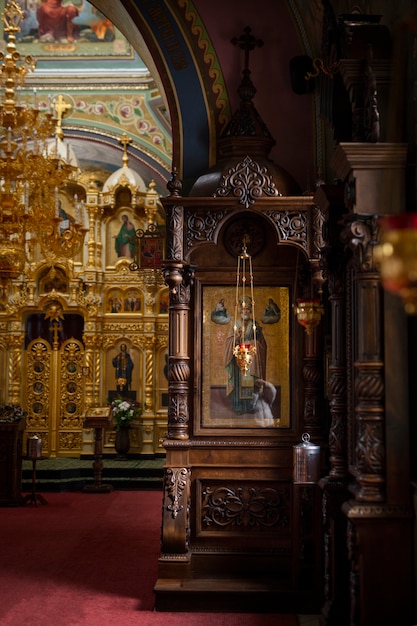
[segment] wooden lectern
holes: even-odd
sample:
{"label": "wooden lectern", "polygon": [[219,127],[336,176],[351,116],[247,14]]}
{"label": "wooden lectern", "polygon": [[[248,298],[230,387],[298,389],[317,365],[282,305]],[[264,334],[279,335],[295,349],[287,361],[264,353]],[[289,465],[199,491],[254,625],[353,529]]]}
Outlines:
{"label": "wooden lectern", "polygon": [[102,475],[103,463],[102,456],[103,428],[112,428],[111,407],[107,406],[105,407],[92,407],[87,410],[84,420],[83,428],[95,428],[95,442],[93,468],[94,476],[94,483],[84,486],[83,491],[90,493],[110,493],[113,489],[112,485],[102,483]]}

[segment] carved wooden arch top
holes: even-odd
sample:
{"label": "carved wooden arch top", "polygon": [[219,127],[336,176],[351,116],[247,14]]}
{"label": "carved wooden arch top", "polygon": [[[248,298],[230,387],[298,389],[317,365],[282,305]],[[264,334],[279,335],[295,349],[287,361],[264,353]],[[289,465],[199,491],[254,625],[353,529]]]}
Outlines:
{"label": "carved wooden arch top", "polygon": [[219,234],[226,221],[239,215],[244,219],[256,221],[257,216],[262,216],[272,227],[276,234],[278,244],[289,244],[300,248],[308,258],[317,258],[323,243],[323,239],[321,231],[323,221],[318,214],[319,209],[310,203],[299,206],[295,203],[293,208],[287,207],[271,206],[271,200],[267,203],[258,203],[261,205],[257,211],[254,206],[252,210],[244,211],[239,208],[213,206],[209,207],[187,208],[184,215],[185,221],[184,227],[185,231],[183,246],[183,258],[187,259],[192,251],[202,245],[217,243]]}

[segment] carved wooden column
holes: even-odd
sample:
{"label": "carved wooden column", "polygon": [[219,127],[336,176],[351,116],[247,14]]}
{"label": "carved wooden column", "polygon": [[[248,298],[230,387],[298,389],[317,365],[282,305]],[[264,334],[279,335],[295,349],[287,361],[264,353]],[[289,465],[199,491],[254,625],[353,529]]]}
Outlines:
{"label": "carved wooden column", "polygon": [[165,559],[168,565],[178,561],[180,567],[188,564],[189,506],[191,475],[188,465],[189,413],[188,399],[189,395],[190,364],[189,343],[189,313],[193,270],[183,262],[183,228],[184,212],[179,200],[181,185],[174,172],[168,185],[171,195],[165,205],[167,216],[167,259],[164,263],[163,274],[169,289],[169,347],[168,370],[168,391],[169,395],[167,439],[164,443],[167,454],[166,466],[164,476],[164,489],[162,535],[161,572]]}
{"label": "carved wooden column", "polygon": [[[375,216],[352,215],[345,231],[345,240],[353,255],[353,286],[351,314],[354,321],[353,353],[354,377],[353,386],[354,412],[352,416],[351,471],[356,481],[356,488],[351,490],[355,497],[344,504],[342,509],[348,520],[348,539],[350,570],[350,626],[365,626],[374,623],[388,626],[393,623],[409,623],[411,616],[411,516],[409,495],[405,493],[408,471],[407,428],[404,412],[404,399],[394,389],[405,387],[401,370],[407,366],[398,360],[396,373],[388,362],[397,360],[401,351],[400,329],[395,331],[396,340],[388,344],[386,335],[392,323],[401,324],[389,303],[385,302],[373,258],[373,247],[376,242],[377,228]],[[397,405],[391,406],[391,399],[396,396]],[[392,322],[383,327],[384,317]],[[402,441],[402,452],[399,445]]]}
{"label": "carved wooden column", "polygon": [[356,271],[353,285],[354,307],[358,316],[356,327],[354,363],[355,371],[354,389],[355,407],[355,478],[358,484],[358,489],[355,495],[357,501],[380,502],[385,499],[385,474],[384,391],[382,316],[382,289],[380,285],[379,276],[373,261],[373,246],[376,242],[377,223],[374,216],[355,216],[351,217],[344,234],[346,243],[353,253],[353,263]]}
{"label": "carved wooden column", "polygon": [[323,433],[324,417],[323,394],[323,357],[321,344],[320,340],[322,336],[321,328],[319,327],[314,329],[312,333],[305,335],[303,376],[304,380],[304,401],[303,430],[309,433],[312,439],[315,440],[321,437]]}
{"label": "carved wooden column", "polygon": [[169,365],[168,370],[169,392],[168,423],[168,439],[175,439],[184,440],[188,439],[188,388],[190,372],[190,358],[188,352],[188,327],[190,288],[191,283],[188,274],[188,268],[184,268],[182,264],[166,262],[164,270],[164,277],[170,289],[169,328]]}
{"label": "carved wooden column", "polygon": [[348,624],[349,610],[349,571],[346,540],[347,528],[346,519],[341,510],[341,506],[348,498],[347,397],[346,337],[351,332],[346,327],[346,266],[347,260],[340,239],[340,220],[345,210],[343,185],[323,185],[316,191],[315,200],[328,217],[327,240],[322,250],[322,265],[327,282],[327,288],[330,310],[331,350],[329,356],[327,389],[331,419],[329,433],[330,469],[329,474],[319,482],[323,492],[322,501],[324,549],[324,604],[322,609],[321,624],[329,626],[342,626]]}

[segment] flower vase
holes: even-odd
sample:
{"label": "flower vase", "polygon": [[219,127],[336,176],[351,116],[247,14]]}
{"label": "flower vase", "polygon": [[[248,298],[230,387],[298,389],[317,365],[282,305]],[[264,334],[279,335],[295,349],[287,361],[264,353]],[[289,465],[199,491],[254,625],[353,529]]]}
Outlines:
{"label": "flower vase", "polygon": [[130,426],[120,426],[119,430],[116,431],[115,445],[115,449],[117,453],[116,459],[122,460],[126,460],[130,447],[130,439],[129,434]]}

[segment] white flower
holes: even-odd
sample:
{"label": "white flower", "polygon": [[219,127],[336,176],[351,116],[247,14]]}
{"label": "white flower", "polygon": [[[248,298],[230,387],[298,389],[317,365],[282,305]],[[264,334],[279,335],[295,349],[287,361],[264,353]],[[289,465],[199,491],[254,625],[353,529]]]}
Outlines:
{"label": "white flower", "polygon": [[130,421],[136,417],[141,414],[141,410],[139,406],[136,402],[133,403],[127,400],[121,399],[123,398],[118,398],[111,403],[113,417],[116,425],[116,429],[118,429],[122,423],[125,427],[125,425],[130,423]]}

